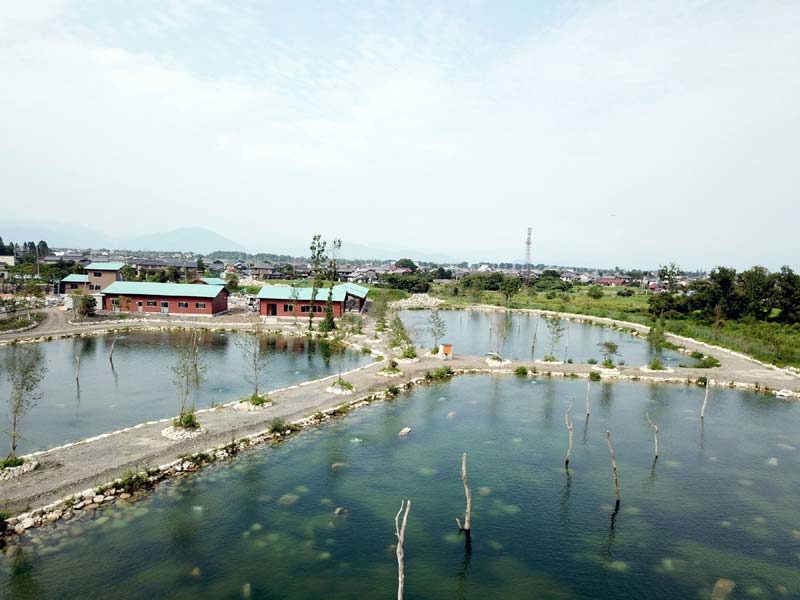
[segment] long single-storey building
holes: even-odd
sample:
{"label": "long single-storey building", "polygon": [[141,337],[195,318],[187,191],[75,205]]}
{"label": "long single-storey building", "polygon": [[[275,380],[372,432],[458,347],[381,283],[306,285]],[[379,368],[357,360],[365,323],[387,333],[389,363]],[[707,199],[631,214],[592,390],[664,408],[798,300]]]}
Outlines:
{"label": "long single-storey building", "polygon": [[211,316],[226,312],[228,308],[228,291],[224,286],[200,284],[188,284],[145,282],[130,282],[118,281],[109,285],[102,293],[103,298],[102,309],[115,312],[151,313]]}
{"label": "long single-storey building", "polygon": [[[323,317],[329,293],[329,287],[319,288],[312,302],[312,287],[293,287],[285,285],[267,285],[262,287],[257,296],[259,303],[259,315],[267,317],[308,317],[310,313],[314,317]],[[341,317],[346,310],[355,310],[360,312],[363,308],[369,290],[365,287],[350,283],[334,285],[332,300],[333,314],[335,318]]]}

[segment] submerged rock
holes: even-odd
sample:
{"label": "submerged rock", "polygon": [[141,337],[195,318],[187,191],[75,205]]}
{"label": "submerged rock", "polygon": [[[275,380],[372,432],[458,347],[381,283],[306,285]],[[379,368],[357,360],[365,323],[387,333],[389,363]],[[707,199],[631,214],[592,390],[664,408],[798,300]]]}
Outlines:
{"label": "submerged rock", "polygon": [[341,462],[336,462],[331,464],[331,470],[336,471],[344,468],[347,467],[347,463]]}
{"label": "submerged rock", "polygon": [[198,567],[194,567],[190,573],[191,576],[194,577],[199,577],[201,574],[201,569]]}
{"label": "submerged rock", "polygon": [[711,600],[726,600],[735,587],[735,583],[731,580],[723,578],[719,578],[715,584],[711,596]]}
{"label": "submerged rock", "polygon": [[412,431],[410,427],[404,427],[399,433],[398,435],[401,436],[406,436]]}
{"label": "submerged rock", "polygon": [[299,499],[299,495],[288,493],[282,496],[278,499],[278,503],[284,505],[291,505],[295,503]]}

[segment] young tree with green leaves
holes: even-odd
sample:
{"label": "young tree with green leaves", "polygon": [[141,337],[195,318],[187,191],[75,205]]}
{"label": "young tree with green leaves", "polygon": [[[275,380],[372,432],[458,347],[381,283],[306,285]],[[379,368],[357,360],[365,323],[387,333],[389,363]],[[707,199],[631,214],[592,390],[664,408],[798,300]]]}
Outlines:
{"label": "young tree with green leaves", "polygon": [[338,253],[341,247],[341,239],[335,239],[331,244],[329,255],[328,270],[328,276],[330,280],[328,295],[325,308],[325,316],[323,321],[320,325],[320,331],[327,333],[335,330],[336,326],[333,313],[333,290],[337,276],[337,264],[336,262]]}
{"label": "young tree with green leaves", "polygon": [[555,361],[555,349],[559,344],[565,330],[562,320],[558,315],[553,315],[549,317],[545,317],[545,322],[548,329],[550,340],[550,350],[548,357]]}
{"label": "young tree with green leaves", "polygon": [[5,362],[6,377],[10,388],[8,397],[10,429],[8,433],[11,443],[11,448],[5,463],[10,466],[14,466],[19,463],[16,456],[17,443],[21,437],[19,430],[20,423],[25,416],[35,405],[42,395],[36,391],[47,370],[41,349],[37,344],[11,345],[6,353]]}
{"label": "young tree with green leaves", "polygon": [[189,400],[193,391],[197,389],[205,379],[206,367],[199,356],[200,338],[201,334],[198,329],[192,329],[187,338],[177,346],[176,361],[171,368],[179,403],[179,416],[173,421],[174,426],[189,429],[196,429],[199,425],[195,413],[194,400],[189,405]]}
{"label": "young tree with green leaves", "polygon": [[253,390],[249,401],[254,404],[261,404],[263,401],[259,394],[261,380],[263,371],[266,365],[266,355],[262,352],[263,334],[263,327],[260,318],[256,323],[253,330],[244,333],[240,336],[236,338],[235,343],[242,353],[242,361],[244,372],[244,378]]}
{"label": "young tree with green leaves", "polygon": [[598,345],[600,347],[603,358],[603,365],[607,367],[613,367],[613,357],[618,355],[618,346],[615,342],[609,341],[599,342]]}
{"label": "young tree with green leaves", "polygon": [[136,269],[132,266],[127,264],[120,268],[120,274],[124,281],[132,281],[136,280],[137,276]]}
{"label": "young tree with green leaves", "polygon": [[313,274],[309,316],[308,331],[313,330],[314,309],[318,291],[323,281],[322,267],[326,259],[326,247],[327,243],[322,238],[320,234],[314,234],[310,247],[310,261]]}
{"label": "young tree with green leaves", "polygon": [[438,350],[440,340],[446,335],[447,327],[445,322],[438,310],[433,310],[428,319],[428,331],[434,341],[434,348]]}

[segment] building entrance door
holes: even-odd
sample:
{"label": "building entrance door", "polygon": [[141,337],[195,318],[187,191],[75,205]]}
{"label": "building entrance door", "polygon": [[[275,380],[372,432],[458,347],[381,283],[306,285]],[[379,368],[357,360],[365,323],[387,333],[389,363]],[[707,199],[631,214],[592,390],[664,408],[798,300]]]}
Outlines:
{"label": "building entrance door", "polygon": [[160,312],[166,314],[169,312],[169,302],[167,301],[162,301],[160,304]]}

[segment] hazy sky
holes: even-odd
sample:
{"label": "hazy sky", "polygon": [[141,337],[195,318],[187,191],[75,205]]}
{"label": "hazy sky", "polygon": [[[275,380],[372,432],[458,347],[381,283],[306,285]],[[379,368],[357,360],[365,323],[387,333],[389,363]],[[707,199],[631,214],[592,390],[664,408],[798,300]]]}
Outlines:
{"label": "hazy sky", "polygon": [[405,2],[265,1],[31,1],[0,1],[0,236],[5,218],[76,222],[120,236],[190,225],[203,226],[268,252],[303,246],[314,231],[381,248],[414,248],[468,258],[521,259],[527,225],[534,227],[534,262],[643,266],[675,260],[684,266],[800,264],[800,2],[759,0],[594,2],[538,1]]}

